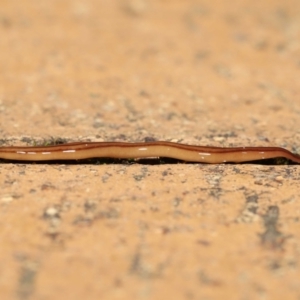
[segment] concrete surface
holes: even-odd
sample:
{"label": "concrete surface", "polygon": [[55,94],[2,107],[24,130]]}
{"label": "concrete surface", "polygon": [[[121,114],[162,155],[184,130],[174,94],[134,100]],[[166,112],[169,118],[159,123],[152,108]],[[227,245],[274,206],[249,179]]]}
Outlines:
{"label": "concrete surface", "polygon": [[[141,141],[151,138],[203,145],[226,146],[282,146],[300,154],[300,102],[299,98],[300,58],[300,4],[299,0],[229,1],[88,0],[84,1],[58,0],[0,0],[0,145],[32,145],[46,140]],[[0,299],[223,299],[300,299],[300,167],[296,165],[267,165],[253,164],[235,165],[165,164],[144,162],[27,164],[1,162],[0,167]]]}

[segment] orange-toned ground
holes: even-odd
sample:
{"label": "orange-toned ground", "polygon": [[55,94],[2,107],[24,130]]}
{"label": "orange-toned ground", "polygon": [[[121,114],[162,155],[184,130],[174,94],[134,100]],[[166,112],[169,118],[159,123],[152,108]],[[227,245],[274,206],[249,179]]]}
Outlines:
{"label": "orange-toned ground", "polygon": [[[131,0],[69,0],[35,1],[1,0],[0,9],[0,145],[31,145],[44,140],[142,141],[149,138],[203,145],[226,146],[281,146],[300,154],[300,2],[296,0],[235,1]],[[300,166],[247,164],[243,165],[158,164],[127,162],[104,164],[29,164],[0,162],[0,298],[25,300],[72,299],[240,299],[300,299]]]}

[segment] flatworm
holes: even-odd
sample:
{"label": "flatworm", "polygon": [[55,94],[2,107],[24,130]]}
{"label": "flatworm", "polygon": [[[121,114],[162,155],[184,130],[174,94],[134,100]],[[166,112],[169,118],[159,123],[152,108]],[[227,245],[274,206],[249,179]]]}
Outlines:
{"label": "flatworm", "polygon": [[75,160],[94,158],[121,158],[125,159],[136,158],[163,157],[176,159],[189,162],[196,162],[216,164],[230,162],[238,163],[277,158],[285,158],[296,163],[300,163],[300,156],[280,147],[236,147],[230,148],[190,145],[164,141],[156,141],[152,142],[129,143],[125,142],[79,142],[48,146],[31,146],[27,147],[13,146],[0,147],[0,159],[16,161],[30,161]]}

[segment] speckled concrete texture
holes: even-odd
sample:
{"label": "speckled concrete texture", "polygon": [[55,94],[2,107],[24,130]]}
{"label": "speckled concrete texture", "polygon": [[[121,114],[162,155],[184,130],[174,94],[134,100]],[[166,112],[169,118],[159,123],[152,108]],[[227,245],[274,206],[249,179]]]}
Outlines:
{"label": "speckled concrete texture", "polygon": [[[300,153],[300,89],[300,4],[299,0],[231,1],[85,0],[45,0],[33,1],[1,0],[0,5],[0,145],[32,145],[45,141],[143,141],[148,138],[202,145],[225,146],[279,146]],[[0,162],[0,299],[40,300],[57,299],[238,299],[300,299],[300,167],[296,165],[233,164],[210,165],[141,161],[116,161],[108,163],[101,160],[69,163],[32,164]]]}

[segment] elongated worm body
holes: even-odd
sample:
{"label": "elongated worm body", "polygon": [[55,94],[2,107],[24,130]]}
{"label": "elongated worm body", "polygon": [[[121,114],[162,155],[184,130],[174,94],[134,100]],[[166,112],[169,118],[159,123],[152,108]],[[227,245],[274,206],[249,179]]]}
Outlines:
{"label": "elongated worm body", "polygon": [[123,158],[127,159],[132,158],[167,157],[190,162],[213,163],[219,163],[232,162],[236,163],[260,160],[276,158],[282,157],[290,160],[296,163],[300,163],[300,156],[280,147],[243,147],[229,148],[189,145],[171,142],[159,141],[153,142],[130,143],[122,142],[79,142],[48,146],[18,147],[0,147],[0,159],[19,161],[40,161],[63,160],[76,160],[92,158]]}

